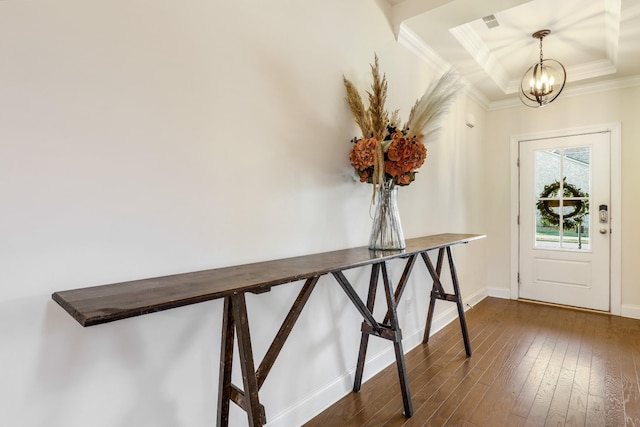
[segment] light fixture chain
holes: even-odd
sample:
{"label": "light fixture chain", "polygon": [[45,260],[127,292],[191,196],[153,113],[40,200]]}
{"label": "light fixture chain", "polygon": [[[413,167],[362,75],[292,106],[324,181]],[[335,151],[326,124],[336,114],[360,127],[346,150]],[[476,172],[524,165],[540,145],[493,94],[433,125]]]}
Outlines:
{"label": "light fixture chain", "polygon": [[540,37],[539,41],[540,43],[540,64],[544,63],[543,62],[543,52],[542,41],[544,37]]}

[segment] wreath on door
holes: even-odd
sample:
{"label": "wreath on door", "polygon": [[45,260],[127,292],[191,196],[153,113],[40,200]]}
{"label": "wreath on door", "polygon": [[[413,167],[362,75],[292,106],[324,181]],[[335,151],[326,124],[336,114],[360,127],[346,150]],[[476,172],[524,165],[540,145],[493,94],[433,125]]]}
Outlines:
{"label": "wreath on door", "polygon": [[559,200],[558,200],[560,189],[562,188],[564,198],[572,198],[568,200],[563,200],[563,207],[572,207],[571,211],[562,215],[564,229],[573,229],[582,224],[584,217],[589,213],[589,208],[588,193],[581,192],[581,189],[572,184],[566,182],[566,177],[563,177],[562,184],[558,181],[546,185],[540,194],[539,199],[536,205],[541,217],[542,224],[556,226],[560,225],[560,215],[552,209],[559,206]]}

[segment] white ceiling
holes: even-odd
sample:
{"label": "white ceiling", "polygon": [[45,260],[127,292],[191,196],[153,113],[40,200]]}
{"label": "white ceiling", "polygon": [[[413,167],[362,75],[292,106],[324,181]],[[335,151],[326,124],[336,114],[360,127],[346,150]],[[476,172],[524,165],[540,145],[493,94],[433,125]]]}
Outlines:
{"label": "white ceiling", "polygon": [[[490,109],[519,103],[517,91],[523,74],[539,57],[539,41],[530,36],[540,29],[551,29],[551,34],[543,39],[543,57],[560,61],[567,69],[567,84],[562,96],[578,93],[640,84],[640,0],[386,0],[389,5],[388,16],[400,42],[422,58],[441,68],[443,63],[454,66],[467,80],[476,99]],[[489,29],[482,18],[493,14],[500,25]]]}

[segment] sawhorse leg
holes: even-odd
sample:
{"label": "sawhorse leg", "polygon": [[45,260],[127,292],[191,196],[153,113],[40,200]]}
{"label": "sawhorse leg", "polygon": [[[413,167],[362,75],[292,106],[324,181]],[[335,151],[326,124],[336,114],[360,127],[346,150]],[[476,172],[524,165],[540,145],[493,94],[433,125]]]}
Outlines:
{"label": "sawhorse leg", "polygon": [[[265,408],[259,401],[258,393],[299,316],[318,280],[319,276],[308,279],[299,294],[257,370],[255,369],[250,336],[245,297],[245,293],[236,293],[224,299],[221,354],[219,381],[217,426],[225,427],[229,426],[229,408],[231,400],[247,412],[249,427],[257,427],[266,424]],[[240,389],[232,384],[231,380],[235,333],[238,338],[238,347],[244,390]]]}
{"label": "sawhorse leg", "polygon": [[[229,405],[232,400],[247,412],[250,427],[261,426],[266,423],[264,408],[259,402],[257,378],[255,372],[247,315],[245,295],[236,293],[232,296],[224,298],[224,304],[220,376],[218,398],[218,414],[217,425],[221,427],[229,425]],[[234,345],[234,331],[238,336],[238,346],[244,389],[244,393],[231,383],[231,379]]]}
{"label": "sawhorse leg", "polygon": [[[358,392],[361,387],[369,337],[371,335],[390,340],[394,343],[394,347],[405,416],[410,418],[413,414],[413,410],[402,342],[402,335],[398,320],[396,307],[404,289],[407,280],[415,261],[415,255],[411,255],[395,293],[388,277],[386,263],[382,262],[372,265],[370,284],[366,307],[362,302],[341,272],[333,273],[335,277],[365,319],[362,325],[362,332],[353,391]],[[372,315],[375,303],[375,298],[380,271],[382,271],[383,284],[388,308],[385,318],[382,323],[377,322]]]}
{"label": "sawhorse leg", "polygon": [[[430,297],[430,301],[424,335],[423,339],[423,343],[427,343],[429,339],[436,299],[450,301],[456,303],[465,349],[467,356],[471,356],[472,352],[466,322],[463,303],[461,298],[457,274],[450,246],[439,249],[437,263],[435,269],[426,251],[420,253],[433,280],[433,285]],[[447,294],[444,289],[440,280],[445,250],[446,252],[453,285],[454,294]]]}

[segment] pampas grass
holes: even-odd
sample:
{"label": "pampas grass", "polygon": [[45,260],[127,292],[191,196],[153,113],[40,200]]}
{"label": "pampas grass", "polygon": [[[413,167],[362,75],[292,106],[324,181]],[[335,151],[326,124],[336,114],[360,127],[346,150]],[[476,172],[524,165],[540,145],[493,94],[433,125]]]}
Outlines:
{"label": "pampas grass", "polygon": [[371,126],[373,133],[373,137],[380,141],[383,139],[386,134],[386,128],[389,121],[389,115],[385,108],[387,89],[386,75],[380,76],[378,58],[376,54],[374,64],[371,65],[371,70],[373,81],[371,88],[371,91],[367,91],[369,102],[368,114],[371,122]]}
{"label": "pampas grass", "polygon": [[368,138],[373,136],[370,119],[362,101],[362,99],[357,89],[350,81],[343,77],[344,83],[346,89],[347,95],[346,99],[350,108],[352,114],[356,123],[360,127],[363,138]]}
{"label": "pampas grass", "polygon": [[420,99],[418,99],[412,108],[407,122],[404,127],[408,136],[418,136],[422,134],[425,138],[424,142],[431,140],[436,136],[441,127],[441,118],[446,114],[453,103],[461,87],[459,83],[459,76],[451,69],[430,85]]}
{"label": "pampas grass", "polygon": [[[383,140],[387,133],[387,125],[396,128],[400,128],[400,121],[397,110],[390,115],[385,108],[387,89],[386,75],[380,75],[378,58],[376,54],[371,69],[373,80],[370,90],[366,92],[368,96],[369,107],[365,108],[361,95],[353,83],[343,76],[343,79],[347,94],[346,99],[356,123],[360,128],[363,138],[375,138],[379,141]],[[434,138],[441,127],[441,119],[446,114],[453,103],[461,87],[458,74],[451,68],[437,80],[431,83],[421,98],[417,100],[412,108],[408,119],[403,128],[409,137],[418,137],[423,134],[425,142]]]}

